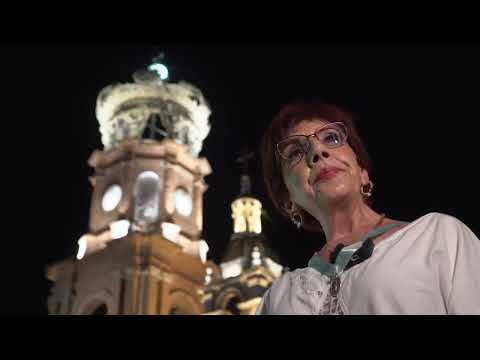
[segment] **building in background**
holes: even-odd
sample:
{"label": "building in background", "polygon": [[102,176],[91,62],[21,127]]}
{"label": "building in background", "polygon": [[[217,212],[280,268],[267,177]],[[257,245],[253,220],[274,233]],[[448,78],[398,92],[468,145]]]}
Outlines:
{"label": "building in background", "polygon": [[47,277],[54,282],[48,301],[49,314],[136,314],[140,315],[173,314],[253,314],[264,292],[282,272],[282,268],[266,245],[262,233],[262,206],[259,200],[253,197],[245,158],[240,194],[231,204],[234,229],[226,252],[219,266],[207,260],[208,244],[202,237],[203,218],[203,195],[207,188],[204,178],[212,171],[207,159],[197,157],[210,130],[210,107],[200,90],[186,82],[168,83],[168,69],[159,62],[155,62],[147,69],[136,72],[133,76],[134,82],[108,86],[98,94],[96,112],[104,149],[94,151],[88,161],[95,174],[89,179],[93,187],[89,221],[89,232],[78,240],[79,247],[77,256],[47,267]]}
{"label": "building in background", "polygon": [[275,279],[281,275],[283,268],[279,264],[276,256],[266,244],[262,229],[262,203],[251,194],[251,180],[248,174],[248,159],[253,154],[247,154],[238,159],[243,163],[243,172],[241,176],[240,193],[231,205],[233,224],[233,232],[219,268],[215,266],[207,267],[207,273],[205,305],[209,314],[224,314],[245,315],[254,314],[264,293]]}

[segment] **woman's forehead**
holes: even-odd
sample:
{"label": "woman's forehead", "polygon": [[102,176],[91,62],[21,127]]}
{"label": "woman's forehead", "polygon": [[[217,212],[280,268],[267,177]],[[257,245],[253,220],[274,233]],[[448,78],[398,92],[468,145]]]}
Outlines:
{"label": "woman's forehead", "polygon": [[286,131],[285,136],[300,135],[308,135],[312,133],[320,127],[324,126],[330,122],[325,119],[321,118],[315,118],[311,119],[302,120],[296,124],[292,126]]}

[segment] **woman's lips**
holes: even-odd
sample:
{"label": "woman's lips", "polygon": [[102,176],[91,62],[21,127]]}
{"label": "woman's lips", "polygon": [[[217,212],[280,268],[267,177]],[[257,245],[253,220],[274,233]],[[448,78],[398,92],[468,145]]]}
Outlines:
{"label": "woman's lips", "polygon": [[327,169],[323,169],[317,176],[314,182],[315,185],[318,182],[328,181],[336,176],[340,170],[335,168],[329,168]]}

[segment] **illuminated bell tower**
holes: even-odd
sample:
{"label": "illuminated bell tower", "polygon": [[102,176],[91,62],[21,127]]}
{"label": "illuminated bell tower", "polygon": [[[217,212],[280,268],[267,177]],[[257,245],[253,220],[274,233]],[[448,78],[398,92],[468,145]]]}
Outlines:
{"label": "illuminated bell tower", "polygon": [[54,314],[201,314],[206,311],[202,300],[206,270],[207,243],[201,239],[203,218],[203,195],[207,187],[203,178],[212,172],[208,160],[197,157],[210,130],[210,109],[200,90],[185,82],[173,83],[167,82],[168,74],[166,67],[157,61],[147,69],[136,72],[133,76],[134,82],[107,86],[98,95],[96,109],[104,150],[95,150],[87,162],[95,170],[90,180],[93,187],[88,233],[80,238],[77,259],[68,259],[49,267],[47,272],[49,279],[55,282],[49,298],[49,313]]}
{"label": "illuminated bell tower", "polygon": [[276,262],[276,256],[267,245],[262,230],[262,203],[251,194],[251,180],[248,174],[248,161],[253,157],[252,153],[240,157],[238,161],[243,165],[240,186],[240,193],[231,205],[233,224],[233,232],[219,268],[207,267],[207,286],[205,292],[207,314],[216,315],[250,315],[254,314],[265,292],[275,279],[283,273],[283,267]]}

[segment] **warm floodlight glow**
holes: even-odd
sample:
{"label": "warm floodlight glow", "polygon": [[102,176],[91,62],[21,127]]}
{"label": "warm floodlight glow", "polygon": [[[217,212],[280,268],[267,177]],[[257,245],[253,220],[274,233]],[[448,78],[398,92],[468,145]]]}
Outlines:
{"label": "warm floodlight glow", "polygon": [[200,240],[199,243],[199,252],[201,260],[204,263],[206,263],[207,259],[207,254],[209,250],[209,247],[205,240]]}
{"label": "warm floodlight glow", "polygon": [[112,240],[121,238],[126,236],[128,233],[130,226],[130,222],[127,220],[120,220],[110,224],[110,228],[111,236]]}
{"label": "warm floodlight glow", "polygon": [[165,222],[161,224],[162,231],[162,235],[167,239],[173,242],[175,242],[180,232],[180,226],[177,225],[172,223]]}
{"label": "warm floodlight glow", "polygon": [[78,251],[76,256],[77,260],[81,260],[85,255],[87,248],[87,239],[85,235],[83,235],[78,241],[78,247],[79,245]]}

